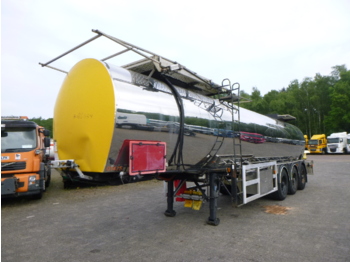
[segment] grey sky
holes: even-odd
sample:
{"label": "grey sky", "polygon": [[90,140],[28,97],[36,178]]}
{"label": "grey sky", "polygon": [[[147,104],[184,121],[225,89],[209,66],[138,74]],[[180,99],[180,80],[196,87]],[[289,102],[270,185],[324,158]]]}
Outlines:
{"label": "grey sky", "polygon": [[[39,66],[39,62],[46,62],[95,35],[90,29],[98,29],[106,33],[178,62],[201,75],[219,84],[224,78],[228,78],[233,82],[239,82],[243,90],[250,93],[255,86],[264,94],[272,90],[280,90],[295,79],[301,81],[306,77],[314,77],[316,73],[329,76],[333,66],[344,64],[350,68],[350,1],[346,0],[322,1],[318,0],[269,1],[271,0],[231,1],[182,1],[128,0],[124,1],[112,0],[87,1],[69,0],[54,1],[44,0],[1,0],[1,115],[22,115],[47,118],[53,117],[54,104],[65,74]],[[103,58],[105,53],[112,55],[114,46],[104,43],[84,49],[52,65],[68,70],[78,61],[86,57]]]}

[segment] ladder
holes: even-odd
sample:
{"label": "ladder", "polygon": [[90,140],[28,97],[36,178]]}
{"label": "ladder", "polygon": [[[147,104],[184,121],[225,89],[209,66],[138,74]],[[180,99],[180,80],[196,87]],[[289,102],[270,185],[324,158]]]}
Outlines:
{"label": "ladder", "polygon": [[233,158],[232,169],[230,174],[231,184],[231,192],[232,202],[236,205],[234,206],[239,206],[243,204],[243,186],[242,171],[243,161],[242,146],[240,136],[240,99],[240,87],[239,83],[234,83],[231,85],[230,79],[223,79],[223,87],[225,82],[230,88],[230,93],[226,96],[219,98],[220,102],[231,110],[232,117],[233,147]]}

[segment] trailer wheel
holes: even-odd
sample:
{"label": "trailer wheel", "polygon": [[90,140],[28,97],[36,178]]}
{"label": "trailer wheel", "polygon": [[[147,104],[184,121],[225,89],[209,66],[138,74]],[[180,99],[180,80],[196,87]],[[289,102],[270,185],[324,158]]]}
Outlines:
{"label": "trailer wheel", "polygon": [[305,187],[307,179],[307,173],[305,165],[302,165],[301,167],[300,174],[298,182],[298,190],[303,190]]}
{"label": "trailer wheel", "polygon": [[299,182],[298,176],[298,172],[296,166],[293,166],[290,176],[290,179],[288,185],[288,194],[294,195],[297,191],[298,187],[298,180]]}
{"label": "trailer wheel", "polygon": [[280,174],[280,183],[278,183],[278,189],[276,192],[272,193],[272,197],[277,200],[283,200],[287,197],[288,189],[288,179],[287,170],[284,168],[283,168]]}

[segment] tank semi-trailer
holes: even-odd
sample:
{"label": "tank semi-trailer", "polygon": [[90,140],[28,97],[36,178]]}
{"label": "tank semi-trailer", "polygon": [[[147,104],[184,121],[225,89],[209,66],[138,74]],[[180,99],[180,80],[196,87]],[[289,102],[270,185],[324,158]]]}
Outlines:
{"label": "tank semi-trailer", "polygon": [[[58,95],[54,111],[54,124],[56,147],[56,159],[53,163],[53,168],[60,168],[64,181],[111,181],[121,178],[122,180],[150,174],[167,183],[167,203],[166,216],[175,216],[173,205],[175,200],[184,201],[185,206],[198,210],[203,202],[209,202],[209,224],[218,225],[217,210],[217,199],[220,193],[231,195],[236,207],[271,193],[276,199],[283,200],[288,194],[295,194],[298,189],[304,189],[308,173],[312,171],[312,163],[303,159],[305,141],[302,132],[295,126],[239,107],[239,83],[232,84],[226,78],[220,86],[193,72],[179,64],[99,31],[93,30],[97,35],[76,48],[101,36],[107,37],[130,51],[143,54],[143,59],[119,68],[105,61],[107,60],[85,59],[80,61],[68,72]],[[135,114],[134,119],[148,119],[142,122],[143,128],[128,124],[127,129],[118,124],[125,114]],[[240,139],[239,132],[257,133],[266,138],[259,144]],[[200,126],[204,130],[223,130],[229,133],[239,135],[223,136],[213,132],[198,132],[193,128],[194,135],[186,135],[186,129]],[[41,66],[47,66],[57,59],[53,60]],[[213,95],[219,95],[221,99],[214,99]]]}
{"label": "tank semi-trailer", "polygon": [[26,117],[2,117],[1,122],[1,194],[2,198],[25,196],[31,196],[39,200],[50,183],[51,176],[51,172],[49,156],[46,152],[46,148],[50,146],[50,131],[46,130],[42,127],[31,121]]}

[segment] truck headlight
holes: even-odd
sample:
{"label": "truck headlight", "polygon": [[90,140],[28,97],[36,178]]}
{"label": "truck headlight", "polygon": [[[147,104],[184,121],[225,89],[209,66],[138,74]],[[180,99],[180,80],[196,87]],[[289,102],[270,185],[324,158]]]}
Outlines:
{"label": "truck headlight", "polygon": [[35,184],[36,180],[36,176],[29,176],[29,185],[31,185]]}

